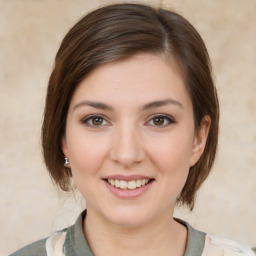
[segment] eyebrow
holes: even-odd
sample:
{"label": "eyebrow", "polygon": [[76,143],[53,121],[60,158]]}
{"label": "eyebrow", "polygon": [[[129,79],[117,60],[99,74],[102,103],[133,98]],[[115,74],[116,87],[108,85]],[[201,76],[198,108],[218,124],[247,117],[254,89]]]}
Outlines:
{"label": "eyebrow", "polygon": [[[165,106],[170,104],[175,105],[180,108],[183,109],[183,105],[180,102],[170,98],[162,100],[160,100],[151,102],[144,105],[139,109],[143,111],[145,111],[154,108]],[[114,108],[111,106],[101,102],[97,102],[85,100],[79,103],[74,106],[73,111],[78,108],[82,106],[90,106],[97,109],[105,110],[114,111]]]}
{"label": "eyebrow", "polygon": [[151,102],[145,105],[141,108],[143,111],[154,108],[159,107],[165,106],[170,104],[175,105],[182,109],[183,109],[183,105],[180,102],[170,98],[167,98],[169,99],[154,101],[155,102]]}
{"label": "eyebrow", "polygon": [[78,108],[82,106],[91,106],[91,107],[99,109],[104,110],[114,111],[114,108],[113,107],[108,105],[104,103],[98,102],[96,102],[85,100],[81,102],[74,106],[73,111]]}

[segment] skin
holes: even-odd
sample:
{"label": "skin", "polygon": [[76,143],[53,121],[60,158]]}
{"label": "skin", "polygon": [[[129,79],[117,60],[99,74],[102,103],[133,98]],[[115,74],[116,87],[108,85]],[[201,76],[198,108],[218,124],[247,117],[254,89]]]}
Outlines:
{"label": "skin", "polygon": [[[161,55],[140,54],[134,56],[127,60],[113,62],[100,66],[79,84],[72,97],[67,117],[66,130],[62,143],[63,152],[70,161],[70,165],[76,185],[86,201],[87,209],[87,215],[84,222],[84,233],[94,254],[100,256],[111,250],[111,255],[184,255],[187,236],[187,231],[185,227],[174,220],[172,216],[176,199],[183,187],[188,176],[189,168],[197,162],[204,150],[210,124],[210,119],[206,116],[199,130],[195,132],[192,103],[181,76],[174,64],[169,63]],[[142,175],[152,178],[148,191],[134,198],[119,198],[110,191],[104,179],[110,175]],[[92,106],[91,102],[104,103],[107,107],[97,104]],[[98,115],[100,119],[90,119],[90,115]],[[149,104],[160,100],[161,104]]]}

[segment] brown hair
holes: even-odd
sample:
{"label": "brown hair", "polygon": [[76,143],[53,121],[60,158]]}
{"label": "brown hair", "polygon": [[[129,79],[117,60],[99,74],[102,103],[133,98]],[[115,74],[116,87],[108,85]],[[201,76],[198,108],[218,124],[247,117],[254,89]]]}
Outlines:
{"label": "brown hair", "polygon": [[63,40],[55,58],[55,65],[49,80],[42,131],[42,141],[44,160],[52,178],[65,192],[71,188],[70,182],[71,170],[63,166],[64,160],[61,144],[62,137],[65,132],[65,124],[70,101],[74,91],[79,83],[91,72],[101,64],[130,57],[137,53],[144,53],[163,54],[176,63],[180,69],[193,104],[195,127],[199,127],[205,115],[209,115],[211,119],[211,124],[205,150],[198,162],[191,168],[186,183],[177,200],[178,203],[187,205],[192,209],[194,205],[195,194],[208,175],[214,161],[217,146],[219,113],[217,93],[212,78],[210,61],[207,50],[199,34],[189,22],[177,13],[160,8],[156,9],[149,6],[137,4],[115,4],[97,9],[84,17],[72,27]]}

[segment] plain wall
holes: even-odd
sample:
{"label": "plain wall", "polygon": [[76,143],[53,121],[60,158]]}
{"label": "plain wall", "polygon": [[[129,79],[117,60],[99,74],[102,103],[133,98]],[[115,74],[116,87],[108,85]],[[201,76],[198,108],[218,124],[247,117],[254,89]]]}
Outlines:
{"label": "plain wall", "polygon": [[[0,145],[0,256],[5,255],[35,240],[46,237],[55,230],[72,224],[84,205],[78,194],[74,196],[59,191],[53,186],[42,161],[40,143],[40,132],[47,81],[51,71],[55,55],[61,40],[70,27],[85,13],[99,6],[114,1],[76,0],[0,0]],[[200,190],[196,206],[192,214],[186,209],[178,209],[175,215],[188,221],[198,229],[236,240],[256,247],[256,202],[256,60],[256,0],[189,0],[167,0],[165,1],[145,1],[174,9],[187,18],[199,31],[206,43],[211,57],[220,100],[221,113],[219,150],[217,159],[211,175]]]}

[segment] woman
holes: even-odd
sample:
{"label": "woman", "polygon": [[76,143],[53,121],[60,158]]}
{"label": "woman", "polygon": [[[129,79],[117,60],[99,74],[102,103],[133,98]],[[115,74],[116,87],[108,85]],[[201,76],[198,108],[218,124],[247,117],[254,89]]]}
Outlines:
{"label": "woman", "polygon": [[214,161],[217,146],[219,113],[217,94],[212,80],[209,56],[201,37],[189,22],[176,13],[162,9],[155,9],[148,6],[132,4],[118,4],[104,7],[90,13],[79,21],[66,35],[56,56],[55,65],[49,81],[42,132],[42,143],[45,162],[51,176],[58,186],[66,191],[72,189],[70,181],[74,179],[76,186],[86,201],[87,209],[79,217],[74,225],[64,230],[57,232],[50,237],[32,244],[11,255],[94,255],[98,256],[105,255],[225,255],[253,255],[252,251],[237,244],[213,237],[194,229],[186,222],[172,218],[175,204],[186,205],[193,210],[196,192],[207,177]]}

